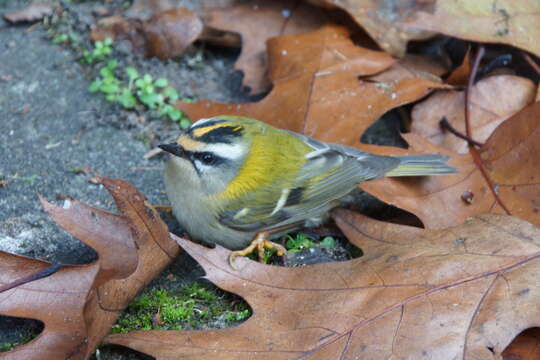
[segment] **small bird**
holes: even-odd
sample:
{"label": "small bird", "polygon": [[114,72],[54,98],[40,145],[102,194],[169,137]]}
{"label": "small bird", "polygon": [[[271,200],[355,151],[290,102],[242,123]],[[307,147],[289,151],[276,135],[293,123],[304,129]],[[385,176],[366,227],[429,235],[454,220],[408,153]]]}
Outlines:
{"label": "small bird", "polygon": [[306,226],[317,226],[326,220],[330,209],[348,204],[351,192],[362,182],[387,176],[422,176],[455,173],[456,169],[447,164],[448,157],[440,154],[400,156],[380,156],[337,144],[323,142],[294,132],[280,129],[251,118],[225,115],[197,121],[173,143],[160,145],[161,149],[172,154],[166,165],[165,176],[166,190],[175,216],[191,237],[205,243],[218,244],[233,250],[245,249],[231,253],[230,261],[237,256],[244,256],[257,248],[260,256],[265,248],[276,248],[280,256],[286,251],[281,245],[272,243],[269,239]]}

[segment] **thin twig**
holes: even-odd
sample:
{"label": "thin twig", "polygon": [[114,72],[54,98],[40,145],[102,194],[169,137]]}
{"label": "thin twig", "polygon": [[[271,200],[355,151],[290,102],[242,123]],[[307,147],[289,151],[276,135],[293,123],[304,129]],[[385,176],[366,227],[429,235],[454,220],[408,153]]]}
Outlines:
{"label": "thin twig", "polygon": [[466,136],[472,139],[471,129],[470,124],[469,108],[470,100],[470,92],[473,86],[474,86],[476,74],[477,75],[480,62],[485,53],[485,48],[482,46],[480,46],[475,57],[468,82],[467,88],[465,90],[465,120]]}
{"label": "thin twig", "polygon": [[[466,134],[468,138],[472,139],[470,123],[470,114],[469,110],[470,98],[470,94],[471,90],[474,85],[480,62],[485,52],[485,48],[481,45],[475,57],[467,87],[465,90],[465,116]],[[509,215],[511,214],[498,195],[493,183],[483,165],[478,149],[472,144],[468,143],[470,153],[476,166],[477,166],[488,185],[489,188],[492,193],[497,204]]]}
{"label": "thin twig", "polygon": [[466,141],[469,145],[472,145],[480,147],[484,145],[483,144],[476,141],[463,134],[454,128],[448,121],[446,117],[444,117],[440,120],[439,125],[441,129],[446,130],[450,132],[457,137],[462,139]]}
{"label": "thin twig", "polygon": [[47,277],[52,275],[66,265],[62,264],[52,264],[52,265],[40,271],[27,276],[16,280],[10,283],[0,286],[0,293],[1,293],[14,288],[25,284],[34,281]]}

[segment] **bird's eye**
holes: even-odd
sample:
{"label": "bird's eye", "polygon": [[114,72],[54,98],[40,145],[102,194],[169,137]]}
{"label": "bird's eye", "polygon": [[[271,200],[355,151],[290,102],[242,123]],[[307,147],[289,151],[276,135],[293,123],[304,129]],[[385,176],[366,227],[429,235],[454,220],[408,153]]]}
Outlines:
{"label": "bird's eye", "polygon": [[196,159],[200,161],[204,164],[207,165],[211,165],[217,162],[217,156],[214,155],[214,154],[206,152],[202,152],[204,153],[199,153],[195,155]]}

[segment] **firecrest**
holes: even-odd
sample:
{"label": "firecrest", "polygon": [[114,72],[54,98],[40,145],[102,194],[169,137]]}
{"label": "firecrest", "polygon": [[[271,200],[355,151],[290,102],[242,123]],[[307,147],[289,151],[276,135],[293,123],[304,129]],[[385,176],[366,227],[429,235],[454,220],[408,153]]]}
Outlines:
{"label": "firecrest", "polygon": [[220,116],[197,121],[173,143],[160,145],[160,148],[172,154],[166,166],[165,175],[166,190],[175,216],[191,237],[206,243],[216,243],[233,250],[242,249],[256,239],[245,251],[234,252],[232,256],[243,255],[257,247],[260,253],[264,247],[278,247],[278,252],[283,253],[284,249],[268,241],[267,236],[274,237],[305,226],[315,226],[324,221],[331,209],[346,204],[349,195],[361,182],[386,176],[421,176],[454,173],[455,169],[447,164],[448,157],[436,154],[403,156],[379,156],[336,144],[322,142],[294,132],[279,129],[251,118],[235,116]]}

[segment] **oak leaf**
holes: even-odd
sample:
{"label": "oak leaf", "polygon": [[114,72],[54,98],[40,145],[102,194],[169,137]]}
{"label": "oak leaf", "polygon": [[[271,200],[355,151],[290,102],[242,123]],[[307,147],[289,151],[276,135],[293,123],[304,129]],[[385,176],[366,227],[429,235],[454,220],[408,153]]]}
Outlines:
{"label": "oak leaf", "polygon": [[337,210],[334,216],[338,224],[352,242],[364,249],[365,256],[351,261],[328,263],[298,268],[286,268],[264,265],[242,258],[237,261],[237,271],[231,269],[227,261],[229,251],[221,247],[209,249],[182,239],[178,240],[180,245],[203,266],[209,279],[222,288],[243,296],[253,309],[252,317],[235,328],[208,331],[139,331],[126,334],[110,335],[104,340],[109,343],[123,345],[150,355],[158,359],[186,358],[231,360],[258,359],[378,359],[391,357],[413,359],[423,358],[444,359],[465,358],[496,359],[515,336],[524,329],[540,324],[539,288],[531,285],[537,283],[540,263],[540,230],[518,218],[489,214],[474,218],[459,226],[444,230],[428,230],[379,222],[345,210]]}
{"label": "oak leaf", "polygon": [[540,3],[531,0],[515,2],[495,2],[491,0],[464,1],[442,0],[418,1],[398,1],[352,0],[338,2],[327,0],[310,0],[311,3],[319,4],[325,6],[337,6],[348,12],[377,42],[384,49],[395,55],[401,56],[405,54],[407,42],[411,40],[422,40],[438,33],[473,41],[508,44],[530,51],[536,55],[540,55],[540,44],[536,40],[540,35],[540,29],[537,25],[540,20]]}
{"label": "oak leaf", "polygon": [[270,38],[286,34],[298,34],[310,32],[316,30],[325,24],[329,23],[328,17],[323,10],[309,5],[300,0],[290,1],[286,0],[270,1],[257,0],[248,2],[239,2],[229,7],[211,9],[205,13],[205,24],[212,28],[241,34],[242,42],[242,48],[241,53],[235,64],[235,69],[244,72],[243,84],[249,88],[252,95],[264,92],[270,89],[271,84],[267,76],[267,65],[266,42]]}
{"label": "oak leaf", "polygon": [[358,147],[360,134],[382,115],[391,109],[416,100],[428,94],[432,89],[445,87],[437,77],[442,71],[437,65],[427,61],[410,62],[406,59],[398,63],[386,53],[370,50],[354,45],[346,29],[336,26],[327,26],[318,31],[302,35],[286,35],[271,39],[268,43],[269,67],[269,76],[274,86],[271,92],[260,102],[245,104],[218,104],[205,100],[194,103],[177,102],[176,106],[187,113],[192,119],[196,119],[226,114],[248,116],[268,123],[274,126],[302,133],[324,141],[334,142]]}
{"label": "oak leaf", "polygon": [[[499,213],[506,213],[505,207],[510,214],[526,220],[540,227],[540,156],[540,143],[537,139],[540,135],[540,101],[526,107],[502,123],[492,134],[479,150],[484,175],[470,154],[454,156],[450,163],[459,169],[459,173],[447,176],[427,177],[421,180],[409,178],[380,179],[360,184],[361,188],[380,199],[417,215],[427,228],[441,229],[459,224],[469,217],[488,212]],[[417,134],[403,134],[413,151],[422,153],[441,152],[451,155],[449,151],[439,148]],[[382,153],[375,146],[370,151]],[[488,181],[492,183],[491,189]]]}
{"label": "oak leaf", "polygon": [[[32,341],[0,355],[1,360],[22,359],[32,360],[85,359],[89,357],[132,298],[169,263],[179,252],[179,246],[169,238],[167,227],[138,191],[132,186],[121,180],[101,178],[102,182],[112,195],[122,215],[118,215],[94,208],[74,200],[69,200],[64,207],[59,207],[42,200],[44,208],[54,220],[68,232],[95,249],[100,257],[95,262],[85,265],[67,265],[51,276],[0,293],[0,313],[4,315],[41,320],[45,325],[42,333]],[[5,284],[48,267],[45,262],[0,251],[0,284]]]}
{"label": "oak leaf", "polygon": [[504,360],[525,360],[540,359],[540,330],[539,326],[534,328],[530,328],[521,333],[504,351],[502,355]]}
{"label": "oak leaf", "polygon": [[[475,84],[469,91],[470,95],[469,108],[472,137],[476,141],[483,143],[501,123],[528,105],[535,101],[537,87],[530,79],[511,75],[495,75],[484,79]],[[432,142],[446,149],[462,154],[467,153],[468,149],[466,142],[447,131],[443,131],[439,125],[441,118],[445,117],[455,130],[465,133],[465,120],[464,116],[465,100],[465,91],[441,91],[433,94],[425,100],[414,106],[411,116],[412,120],[411,132],[416,133],[428,139]]]}
{"label": "oak leaf", "polygon": [[162,11],[155,14],[146,20],[134,18],[132,19],[119,16],[115,16],[103,19],[100,26],[92,31],[91,35],[92,41],[102,41],[107,38],[118,39],[128,39],[132,44],[135,51],[148,57],[157,57],[161,59],[166,59],[178,56],[191,44],[197,39],[203,30],[203,26],[202,22],[196,14],[185,8],[174,8],[168,10]]}

